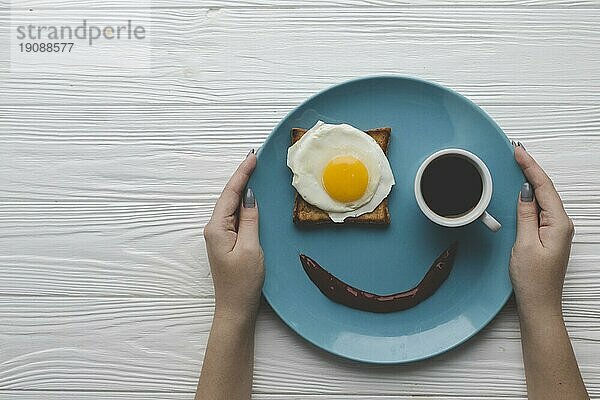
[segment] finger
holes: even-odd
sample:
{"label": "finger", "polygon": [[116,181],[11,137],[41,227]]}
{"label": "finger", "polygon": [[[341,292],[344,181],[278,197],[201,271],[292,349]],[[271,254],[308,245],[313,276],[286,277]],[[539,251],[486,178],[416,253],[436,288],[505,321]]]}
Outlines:
{"label": "finger", "polygon": [[239,218],[238,233],[236,245],[241,244],[250,247],[259,247],[259,238],[258,234],[259,218],[258,209],[253,191],[249,187],[245,192],[239,212]]}
{"label": "finger", "polygon": [[521,146],[515,147],[515,159],[523,171],[527,179],[532,184],[537,202],[542,209],[551,214],[565,214],[562,202],[549,177],[528,152]]}
{"label": "finger", "polygon": [[218,225],[223,225],[224,221],[229,220],[234,221],[230,216],[234,216],[238,209],[243,191],[256,165],[256,156],[251,152],[243,162],[238,167],[225,186],[219,198],[216,203],[213,213],[212,219],[219,221]]}
{"label": "finger", "polygon": [[534,197],[532,186],[526,181],[521,188],[517,209],[517,231],[516,242],[522,244],[540,244],[539,231],[538,210],[537,203]]}

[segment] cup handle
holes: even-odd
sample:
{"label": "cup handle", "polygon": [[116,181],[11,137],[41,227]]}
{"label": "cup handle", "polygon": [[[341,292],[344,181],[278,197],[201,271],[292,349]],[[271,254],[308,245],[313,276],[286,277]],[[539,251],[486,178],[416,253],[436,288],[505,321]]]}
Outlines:
{"label": "cup handle", "polygon": [[480,218],[480,219],[492,232],[496,232],[501,229],[501,224],[492,216],[486,211],[484,211]]}

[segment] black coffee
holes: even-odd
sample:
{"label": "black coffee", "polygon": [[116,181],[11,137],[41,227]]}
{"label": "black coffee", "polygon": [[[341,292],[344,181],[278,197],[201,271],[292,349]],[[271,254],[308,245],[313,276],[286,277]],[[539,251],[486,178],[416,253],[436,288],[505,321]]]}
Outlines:
{"label": "black coffee", "polygon": [[432,211],[441,216],[448,217],[459,217],[471,211],[478,203],[482,195],[483,185],[481,176],[474,164],[464,157],[457,155],[444,155],[432,161],[426,168],[421,179],[421,191],[425,202]]}

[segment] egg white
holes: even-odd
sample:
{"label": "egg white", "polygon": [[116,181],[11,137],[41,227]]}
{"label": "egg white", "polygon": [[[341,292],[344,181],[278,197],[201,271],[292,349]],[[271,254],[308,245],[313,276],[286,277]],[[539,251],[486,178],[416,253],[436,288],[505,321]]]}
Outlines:
{"label": "egg white", "polygon": [[[293,173],[292,184],[303,198],[309,203],[314,205],[327,212],[334,222],[342,222],[348,217],[354,217],[371,212],[386,198],[395,182],[388,159],[382,149],[372,137],[360,130],[347,124],[329,124],[319,121],[310,129],[293,145],[288,149],[287,164]],[[329,196],[322,183],[322,177],[324,168],[333,158],[346,155],[354,157],[362,162],[368,170],[369,178],[364,195],[358,200],[351,202],[339,202]]]}

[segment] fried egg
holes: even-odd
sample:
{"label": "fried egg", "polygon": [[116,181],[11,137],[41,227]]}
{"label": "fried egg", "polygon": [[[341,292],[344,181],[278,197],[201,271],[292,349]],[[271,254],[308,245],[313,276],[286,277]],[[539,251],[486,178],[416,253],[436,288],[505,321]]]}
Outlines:
{"label": "fried egg", "polygon": [[364,132],[347,124],[329,124],[319,121],[288,149],[287,164],[293,174],[292,184],[305,201],[327,212],[334,222],[342,222],[348,217],[354,217],[371,212],[386,198],[395,182],[388,159],[381,148],[373,138]]}

